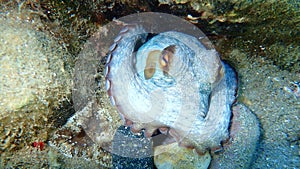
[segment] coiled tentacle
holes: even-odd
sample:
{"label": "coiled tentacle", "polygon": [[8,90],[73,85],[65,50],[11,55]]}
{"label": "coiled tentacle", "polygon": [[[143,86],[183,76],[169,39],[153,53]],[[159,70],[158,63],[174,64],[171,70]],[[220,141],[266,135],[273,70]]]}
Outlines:
{"label": "coiled tentacle", "polygon": [[110,48],[107,60],[105,75],[106,79],[106,88],[110,97],[112,104],[116,106],[126,125],[131,125],[133,130],[138,131],[144,128],[147,136],[151,136],[155,130],[160,129],[174,137],[179,144],[189,147],[195,147],[197,151],[203,152],[208,148],[219,146],[220,142],[228,137],[228,130],[231,113],[230,107],[235,98],[236,78],[232,69],[227,65],[221,62],[217,52],[213,49],[207,49],[197,38],[179,32],[171,31],[149,36],[149,35],[140,25],[128,25],[123,28],[115,39],[113,44]]}

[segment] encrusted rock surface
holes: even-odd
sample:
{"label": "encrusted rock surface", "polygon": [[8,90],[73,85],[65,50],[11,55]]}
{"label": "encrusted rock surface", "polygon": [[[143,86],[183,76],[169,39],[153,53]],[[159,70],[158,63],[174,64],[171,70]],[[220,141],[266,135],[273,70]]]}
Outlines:
{"label": "encrusted rock surface", "polygon": [[64,60],[70,56],[58,43],[44,33],[38,31],[30,24],[19,20],[15,18],[5,17],[1,15],[0,18],[0,153],[20,149],[31,144],[35,141],[45,141],[48,136],[48,130],[51,126],[49,118],[53,114],[53,110],[59,107],[63,102],[67,102],[71,92],[72,82],[69,70],[66,70]]}
{"label": "encrusted rock surface", "polygon": [[149,169],[154,169],[153,154],[152,139],[150,138],[146,138],[143,132],[136,133],[132,133],[129,127],[124,126],[120,126],[114,136],[114,138],[112,144],[112,159],[113,168],[117,169],[120,168],[130,168]]}
{"label": "encrusted rock surface", "polygon": [[255,153],[258,146],[259,141],[260,133],[259,123],[257,118],[244,104],[238,104],[232,107],[233,116],[231,120],[230,135],[230,140],[223,145],[224,150],[220,153],[213,154],[211,163],[209,169],[231,169],[233,168],[238,169],[242,169],[249,168],[255,159],[256,153]]}
{"label": "encrusted rock surface", "polygon": [[193,169],[191,168],[198,169],[207,169],[210,163],[211,159],[211,157],[208,151],[204,154],[202,155],[198,155],[196,151],[192,149],[189,149],[184,147],[180,147],[179,148],[178,143],[174,142],[175,143],[164,145],[162,145],[155,147],[154,152],[154,158],[155,166],[159,169],[177,169],[188,168]]}
{"label": "encrusted rock surface", "polygon": [[102,167],[106,167],[108,168],[112,167],[111,154],[111,144],[114,134],[120,123],[118,123],[119,118],[117,113],[111,113],[106,109],[104,109],[91,101],[85,108],[80,111],[76,112],[76,114],[70,118],[66,124],[56,132],[49,142],[49,145],[68,157],[79,157],[97,164]]}
{"label": "encrusted rock surface", "polygon": [[6,117],[9,112],[15,112],[19,110],[26,112],[30,112],[37,109],[38,105],[36,103],[41,104],[42,107],[46,107],[51,101],[58,106],[58,101],[67,95],[71,88],[71,80],[70,75],[64,67],[63,57],[69,57],[67,53],[53,40],[43,33],[35,30],[28,24],[0,17],[0,50],[1,48],[0,55],[1,62],[0,69],[0,94],[0,118]]}

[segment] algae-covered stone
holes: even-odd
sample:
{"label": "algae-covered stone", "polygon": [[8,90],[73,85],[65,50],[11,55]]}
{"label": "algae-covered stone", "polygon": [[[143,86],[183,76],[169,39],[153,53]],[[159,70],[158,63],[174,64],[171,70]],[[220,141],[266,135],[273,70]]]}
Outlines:
{"label": "algae-covered stone", "polygon": [[196,169],[207,169],[210,163],[211,159],[209,152],[207,152],[203,155],[198,155],[196,151],[194,149],[190,149],[183,147],[179,147],[177,142],[173,142],[175,143],[164,145],[162,145],[155,147],[154,152],[154,160],[155,166],[159,169],[180,169],[185,168]]}
{"label": "algae-covered stone", "polygon": [[38,31],[30,24],[14,18],[0,16],[0,134],[0,152],[18,149],[30,144],[34,141],[43,141],[47,139],[47,131],[49,116],[54,113],[52,110],[60,106],[63,101],[67,100],[70,94],[72,83],[70,74],[70,70],[66,70],[64,60],[70,56],[59,44],[44,33]]}
{"label": "algae-covered stone", "polygon": [[283,68],[286,70],[293,71],[291,70],[299,71],[300,69],[300,46],[296,44],[291,44],[287,46],[279,43],[274,43],[276,44],[271,45],[268,50],[267,53],[268,58],[272,59],[276,65],[277,65],[281,68]]}
{"label": "algae-covered stone", "polygon": [[47,106],[50,101],[57,102],[65,94],[67,90],[59,94],[58,90],[65,89],[70,86],[69,75],[65,70],[62,58],[64,54],[62,50],[56,43],[40,32],[33,30],[22,24],[8,20],[1,19],[0,22],[0,75],[0,94],[0,117],[3,117],[5,113],[15,111],[25,107],[30,111],[36,107],[40,107],[34,104],[37,102],[43,106]]}

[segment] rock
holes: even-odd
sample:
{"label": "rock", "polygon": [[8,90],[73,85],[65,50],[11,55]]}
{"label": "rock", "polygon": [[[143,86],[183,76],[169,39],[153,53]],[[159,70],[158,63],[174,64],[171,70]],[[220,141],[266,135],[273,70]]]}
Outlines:
{"label": "rock", "polygon": [[180,169],[184,168],[195,169],[207,169],[210,163],[211,159],[211,157],[208,151],[203,155],[198,155],[196,151],[193,149],[189,149],[184,147],[180,147],[179,148],[178,143],[174,142],[175,143],[164,145],[162,145],[155,147],[154,152],[154,160],[155,166],[159,169]]}
{"label": "rock", "polygon": [[244,169],[249,168],[255,157],[255,152],[257,148],[260,135],[259,121],[256,117],[247,107],[242,104],[238,104],[233,107],[233,116],[231,122],[230,135],[231,139],[228,143],[224,145],[224,152],[220,153],[217,153],[212,156],[212,160],[209,168],[212,169],[233,169],[231,168],[240,169]]}
{"label": "rock", "polygon": [[64,59],[68,58],[71,56],[55,41],[44,33],[36,30],[33,26],[28,23],[20,21],[15,18],[4,17],[0,16],[0,152],[8,151],[21,148],[27,145],[31,145],[35,141],[45,141],[47,138],[47,131],[49,119],[54,109],[58,108],[65,101],[70,97],[72,84],[71,74],[65,67]]}
{"label": "rock", "polygon": [[68,119],[67,123],[56,131],[53,136],[49,140],[49,145],[64,155],[69,158],[75,158],[87,160],[89,161],[89,163],[101,168],[112,168],[111,145],[115,131],[120,124],[118,121],[120,121],[117,113],[113,113],[97,104],[94,102],[89,102],[86,107],[81,110],[76,112],[72,117]]}
{"label": "rock", "polygon": [[135,134],[131,132],[129,127],[121,126],[120,126],[115,134],[112,144],[112,160],[113,168],[118,169],[129,169],[133,168],[140,169],[153,169],[154,167],[153,161],[152,144],[152,139],[150,138],[145,138],[143,132],[137,133]]}
{"label": "rock", "polygon": [[66,52],[54,41],[41,32],[38,32],[26,24],[15,22],[11,20],[0,18],[0,58],[1,62],[0,69],[0,94],[0,117],[4,117],[7,112],[15,112],[26,107],[27,112],[35,110],[40,106],[44,107],[49,105],[50,102],[57,103],[61,99],[63,95],[66,95],[71,84],[70,74],[65,70],[64,66],[63,57],[68,57]]}

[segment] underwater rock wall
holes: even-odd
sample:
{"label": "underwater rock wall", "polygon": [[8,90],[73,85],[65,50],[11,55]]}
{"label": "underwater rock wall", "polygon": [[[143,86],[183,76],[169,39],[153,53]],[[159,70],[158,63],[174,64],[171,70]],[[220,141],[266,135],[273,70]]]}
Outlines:
{"label": "underwater rock wall", "polygon": [[[36,55],[41,51],[44,60],[50,56],[58,56],[53,58],[57,69],[46,70],[46,63],[35,65],[24,63],[29,66],[40,68],[46,77],[54,72],[59,72],[52,82],[57,82],[56,87],[44,82],[44,77],[39,74],[41,78],[35,80],[38,87],[27,91],[35,91],[38,95],[23,91],[22,97],[12,98],[18,101],[14,104],[2,96],[0,109],[13,109],[17,107],[18,111],[0,111],[0,149],[1,155],[0,168],[11,167],[22,165],[45,167],[50,166],[54,168],[97,167],[94,163],[87,162],[78,156],[71,159],[55,153],[50,150],[46,143],[44,149],[33,147],[33,143],[46,141],[53,130],[65,124],[70,115],[74,113],[71,102],[67,101],[70,91],[69,75],[62,69],[60,56],[69,56],[68,52],[75,56],[81,49],[83,43],[96,31],[98,26],[117,18],[133,13],[147,11],[171,13],[186,19],[203,30],[214,43],[222,58],[235,67],[239,76],[239,85],[238,100],[243,103],[255,113],[261,123],[261,129],[260,144],[256,156],[253,160],[252,168],[295,168],[299,166],[299,98],[299,72],[300,68],[299,55],[299,3],[295,0],[274,1],[224,0],[219,1],[203,0],[187,0],[129,1],[125,0],[115,1],[94,0],[90,1],[52,1],[47,0],[42,3],[35,1],[2,1],[2,15],[13,16],[13,18],[3,20],[2,16],[1,23],[11,22],[10,26],[14,27],[15,32],[10,32],[10,36],[23,32],[20,36],[8,40],[12,42],[26,42],[29,46],[12,43],[22,50],[28,50],[30,54]],[[6,87],[18,91],[16,86],[21,85],[16,83]],[[69,59],[67,66],[74,65],[75,59]],[[7,11],[6,6],[12,6],[16,11]],[[69,103],[68,105],[60,104],[62,100]],[[6,45],[5,40],[1,40],[0,45]],[[5,31],[9,31],[1,24],[0,27]],[[17,60],[27,59],[19,56]],[[28,74],[21,77],[33,77]],[[37,62],[42,58],[35,57]],[[1,37],[6,36],[0,32]],[[24,11],[29,14],[24,16]],[[6,76],[6,81],[11,80]],[[33,41],[29,43],[28,38]],[[32,44],[43,44],[42,46]],[[67,83],[62,83],[65,79]],[[61,53],[57,55],[52,53]]]}
{"label": "underwater rock wall", "polygon": [[71,92],[72,84],[71,71],[66,69],[64,60],[69,58],[70,54],[52,38],[46,34],[37,30],[33,25],[17,17],[17,11],[7,11],[7,15],[0,15],[0,134],[0,148],[1,156],[4,157],[1,166],[5,163],[5,154],[14,151],[21,149],[27,149],[33,146],[39,146],[39,149],[44,150],[45,146],[52,123],[51,118],[55,109],[59,109],[63,102],[68,102]]}

